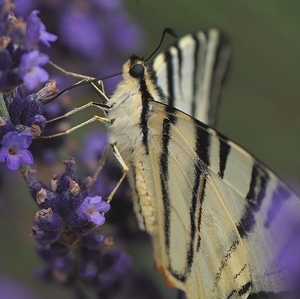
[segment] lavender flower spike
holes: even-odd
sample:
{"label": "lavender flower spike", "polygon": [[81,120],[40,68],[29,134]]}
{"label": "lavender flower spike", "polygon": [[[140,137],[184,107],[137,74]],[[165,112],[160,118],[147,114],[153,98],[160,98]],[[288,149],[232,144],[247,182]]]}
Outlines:
{"label": "lavender flower spike", "polygon": [[87,220],[94,223],[99,226],[100,225],[102,225],[105,221],[105,217],[100,213],[103,213],[108,212],[110,208],[110,204],[104,201],[102,201],[102,197],[98,196],[94,196],[96,197],[86,197],[79,208],[79,214],[87,218]]}
{"label": "lavender flower spike", "polygon": [[2,144],[2,148],[0,150],[0,162],[7,162],[7,167],[11,169],[11,170],[15,170],[19,168],[21,164],[29,165],[33,164],[33,157],[31,153],[27,149],[32,141],[32,137],[31,133],[27,132],[23,132],[19,133],[15,131],[6,133],[0,143]]}

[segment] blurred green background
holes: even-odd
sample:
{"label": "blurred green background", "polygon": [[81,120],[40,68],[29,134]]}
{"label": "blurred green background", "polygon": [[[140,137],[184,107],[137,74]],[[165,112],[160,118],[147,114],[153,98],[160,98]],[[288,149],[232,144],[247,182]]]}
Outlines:
{"label": "blurred green background", "polygon": [[[233,59],[228,80],[222,96],[217,129],[244,147],[260,159],[297,190],[300,179],[299,156],[300,150],[300,86],[299,79],[300,57],[300,2],[295,0],[281,1],[263,0],[265,1],[212,0],[208,1],[192,0],[179,1],[175,0],[141,0],[139,6],[145,27],[143,39],[147,40],[148,54],[154,49],[164,27],[172,27],[181,35],[201,29],[216,27],[221,29],[227,33],[233,44]],[[0,237],[0,278],[1,273],[14,280],[15,285],[20,284],[30,287],[38,298],[73,298],[69,292],[37,281],[31,274],[35,267],[42,264],[33,251],[34,241],[29,235],[36,206],[28,196],[28,192],[23,182],[8,174],[5,180],[9,194],[1,194],[0,209]],[[132,0],[126,0],[126,4],[132,16],[138,23],[142,23],[136,2]],[[146,256],[151,266],[145,266],[146,270],[152,268],[151,248],[146,253],[141,251],[137,259],[143,260]],[[153,271],[154,279],[163,285],[162,278]],[[168,37],[165,47],[174,40]],[[144,49],[136,48],[137,53],[143,53]],[[164,298],[174,298],[174,293],[169,296],[165,294]],[[9,297],[3,297],[0,283],[0,299]],[[24,198],[20,198],[20,194],[24,194]]]}

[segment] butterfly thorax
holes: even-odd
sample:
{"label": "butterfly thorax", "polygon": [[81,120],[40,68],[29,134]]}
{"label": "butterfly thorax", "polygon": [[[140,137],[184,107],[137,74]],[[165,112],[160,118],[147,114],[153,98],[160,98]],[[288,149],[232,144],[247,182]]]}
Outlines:
{"label": "butterfly thorax", "polygon": [[[116,144],[125,162],[129,168],[129,172],[128,176],[134,193],[134,206],[141,229],[146,229],[149,233],[153,233],[156,217],[154,213],[155,209],[154,204],[155,193],[152,195],[150,186],[154,184],[149,154],[148,143],[150,134],[147,122],[149,118],[153,115],[152,101],[159,98],[159,92],[150,76],[148,69],[143,60],[133,56],[125,63],[123,70],[123,78],[109,102],[112,108],[108,112],[108,118],[113,122],[108,126],[110,143]],[[130,69],[137,64],[143,67],[143,73],[137,78],[131,76]]]}
{"label": "butterfly thorax", "polygon": [[[123,66],[123,79],[119,84],[108,104],[112,106],[107,115],[112,122],[113,123],[107,126],[110,133],[110,142],[117,144],[123,157],[125,162],[129,162],[130,158],[133,154],[133,151],[140,150],[140,146],[148,153],[147,143],[148,135],[147,122],[149,118],[153,114],[151,102],[160,98],[159,90],[157,89],[149,72],[148,67],[142,59],[136,56],[132,56]],[[134,65],[141,65],[144,69],[144,71],[138,79],[131,76],[130,71]]]}

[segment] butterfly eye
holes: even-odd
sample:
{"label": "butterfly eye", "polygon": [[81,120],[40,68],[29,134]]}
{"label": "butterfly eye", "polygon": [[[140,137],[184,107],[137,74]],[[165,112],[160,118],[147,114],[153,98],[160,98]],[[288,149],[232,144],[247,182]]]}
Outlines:
{"label": "butterfly eye", "polygon": [[137,64],[133,65],[129,71],[129,73],[133,78],[137,78],[141,77],[144,73],[144,69],[145,69],[143,65],[141,64]]}

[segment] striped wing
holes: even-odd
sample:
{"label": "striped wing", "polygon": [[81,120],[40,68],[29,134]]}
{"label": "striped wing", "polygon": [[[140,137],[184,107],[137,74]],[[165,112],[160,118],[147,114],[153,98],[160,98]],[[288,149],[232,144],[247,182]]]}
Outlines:
{"label": "striped wing", "polygon": [[[189,35],[179,40],[178,46],[172,47],[154,62],[155,75],[150,71],[142,58],[134,55],[123,65],[123,78],[109,102],[110,108],[107,115],[111,121],[108,125],[110,143],[118,146],[120,152],[129,169],[128,176],[133,190],[134,206],[140,227],[146,230],[152,235],[157,266],[165,275],[170,284],[185,291],[188,299],[250,299],[293,298],[287,294],[299,281],[300,255],[294,241],[299,239],[300,225],[300,199],[264,165],[240,147],[208,126],[185,113],[170,106],[172,104],[210,124],[213,120],[209,113],[214,102],[211,90],[217,89],[217,100],[223,76],[216,76],[220,61],[218,53],[222,53],[222,49],[212,52],[221,38],[218,31],[212,30],[205,35],[199,32],[193,37]],[[207,41],[195,47],[195,40],[202,41],[206,35]],[[202,64],[197,63],[200,71],[193,64],[203,56]],[[197,107],[193,111],[185,110],[186,107]],[[194,88],[194,82],[203,82],[198,86]],[[209,46],[211,39],[215,47]],[[224,74],[226,67],[220,67]],[[166,59],[168,51],[171,59]],[[205,50],[198,51],[203,45]],[[201,116],[202,108],[205,113]]]}
{"label": "striped wing", "polygon": [[157,223],[153,232],[155,257],[159,269],[163,271],[170,284],[185,291],[188,299],[263,298],[290,298],[287,293],[299,277],[300,254],[294,248],[294,240],[299,238],[300,230],[300,199],[264,165],[243,149],[219,133],[176,109],[157,103],[152,103],[153,114],[148,121],[148,126],[151,131],[149,142],[149,155],[152,175],[147,175],[155,189],[153,196],[155,200]]}
{"label": "striped wing", "polygon": [[231,51],[231,47],[226,37],[218,29],[211,29],[206,32],[200,31],[194,34],[189,34],[179,39],[177,43],[170,47],[164,52],[158,55],[153,62],[152,69],[157,85],[161,89],[164,96],[164,104],[172,106],[192,116],[206,124],[213,126],[215,122],[217,109],[221,88],[229,62]]}

